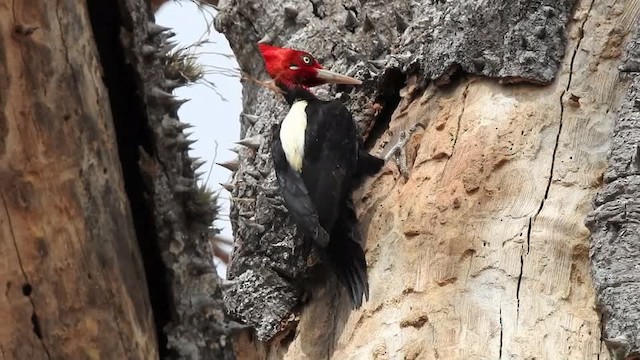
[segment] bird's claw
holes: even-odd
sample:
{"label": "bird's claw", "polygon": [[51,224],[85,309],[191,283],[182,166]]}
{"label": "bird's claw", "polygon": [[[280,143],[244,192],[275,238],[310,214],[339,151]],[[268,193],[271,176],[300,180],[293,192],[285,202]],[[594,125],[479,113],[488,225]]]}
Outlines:
{"label": "bird's claw", "polygon": [[406,180],[409,176],[406,151],[406,145],[411,137],[417,130],[419,128],[425,129],[425,126],[421,123],[416,123],[410,128],[406,131],[401,131],[399,135],[399,139],[397,143],[393,145],[384,158],[385,162],[389,161],[389,159],[393,158],[402,174]]}

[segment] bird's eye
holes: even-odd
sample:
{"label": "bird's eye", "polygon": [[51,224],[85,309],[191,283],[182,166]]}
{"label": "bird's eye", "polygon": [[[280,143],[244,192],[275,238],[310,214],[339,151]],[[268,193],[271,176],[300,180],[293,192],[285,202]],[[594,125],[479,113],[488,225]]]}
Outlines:
{"label": "bird's eye", "polygon": [[307,65],[311,65],[312,63],[312,59],[311,57],[307,55],[303,55],[302,57],[302,61]]}

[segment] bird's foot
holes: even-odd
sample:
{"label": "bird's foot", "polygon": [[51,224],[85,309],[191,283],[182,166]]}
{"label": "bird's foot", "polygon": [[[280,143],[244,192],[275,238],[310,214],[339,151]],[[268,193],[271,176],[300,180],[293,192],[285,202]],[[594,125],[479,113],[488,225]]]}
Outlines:
{"label": "bird's foot", "polygon": [[393,158],[397,165],[401,173],[407,180],[409,176],[406,151],[406,146],[407,142],[411,139],[411,137],[417,130],[419,128],[425,129],[425,126],[421,123],[415,123],[409,130],[400,132],[398,142],[394,144],[384,157],[385,162],[386,162]]}

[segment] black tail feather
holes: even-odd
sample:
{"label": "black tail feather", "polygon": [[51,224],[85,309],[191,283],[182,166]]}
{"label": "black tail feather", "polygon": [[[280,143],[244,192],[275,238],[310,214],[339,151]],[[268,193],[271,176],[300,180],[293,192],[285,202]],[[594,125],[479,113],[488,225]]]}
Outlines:
{"label": "black tail feather", "polygon": [[385,160],[376,156],[370,154],[363,149],[359,149],[357,168],[356,173],[362,176],[369,176],[378,173],[385,164]]}
{"label": "black tail feather", "polygon": [[349,198],[345,204],[331,234],[331,241],[326,249],[327,261],[332,268],[341,284],[345,287],[349,295],[353,308],[356,309],[362,305],[364,299],[369,300],[369,286],[368,282],[365,255],[362,247],[360,244],[360,236],[357,219],[352,202]]}
{"label": "black tail feather", "polygon": [[358,152],[358,159],[357,164],[356,171],[354,175],[354,186],[358,186],[365,177],[371,176],[379,172],[385,164],[385,160],[381,158],[372,155],[367,152],[361,148]]}

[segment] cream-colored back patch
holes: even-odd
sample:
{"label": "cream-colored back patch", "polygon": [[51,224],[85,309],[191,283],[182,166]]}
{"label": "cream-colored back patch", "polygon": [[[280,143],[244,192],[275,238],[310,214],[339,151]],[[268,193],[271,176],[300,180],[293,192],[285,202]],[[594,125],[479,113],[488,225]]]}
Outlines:
{"label": "cream-colored back patch", "polygon": [[309,102],[305,101],[297,101],[292,105],[290,110],[281,125],[280,132],[280,140],[287,160],[292,169],[300,173],[302,170],[304,153],[305,135],[307,124],[306,108]]}

